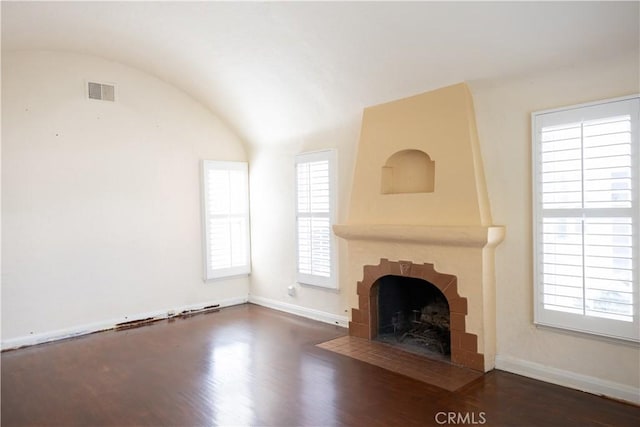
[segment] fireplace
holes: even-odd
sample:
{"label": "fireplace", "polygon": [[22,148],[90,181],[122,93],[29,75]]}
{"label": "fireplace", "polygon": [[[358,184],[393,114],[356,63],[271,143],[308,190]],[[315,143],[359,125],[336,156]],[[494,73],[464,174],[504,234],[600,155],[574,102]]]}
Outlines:
{"label": "fireplace", "polygon": [[449,305],[445,296],[436,286],[422,279],[390,275],[382,277],[376,281],[372,287],[373,299],[377,301],[377,308],[371,308],[377,311],[377,326],[374,337],[378,341],[397,346],[408,351],[439,359],[450,360],[450,312]]}
{"label": "fireplace", "polygon": [[[450,362],[484,372],[494,368],[496,339],[495,308],[495,247],[504,239],[505,227],[493,225],[471,95],[466,85],[462,83],[404,99],[367,108],[364,112],[346,223],[333,225],[334,233],[346,241],[348,262],[346,275],[341,279],[351,307],[350,335],[371,340],[383,339],[390,328],[405,334],[421,336],[419,331],[414,331],[406,324],[417,319],[425,321],[424,309],[434,311],[442,330],[442,335],[446,337],[446,308],[440,297],[436,297],[435,307],[423,301],[421,307],[397,308],[378,307],[380,292],[385,299],[387,282],[402,280],[398,288],[418,286],[414,280],[425,281],[443,295],[448,308],[449,342],[435,345],[450,353]],[[428,298],[419,291],[404,290],[410,295],[397,295],[399,299]]]}
{"label": "fireplace", "polygon": [[[468,312],[468,305],[467,298],[461,297],[458,291],[457,277],[452,275],[440,273],[434,269],[433,264],[417,264],[407,261],[398,262],[381,259],[378,265],[369,265],[364,267],[364,280],[357,283],[357,292],[360,303],[358,308],[352,310],[352,320],[349,325],[349,335],[373,340],[379,338],[379,325],[388,322],[384,318],[380,318],[379,304],[380,300],[380,284],[398,284],[398,280],[409,280],[403,283],[410,287],[426,287],[424,291],[414,291],[412,297],[419,293],[424,296],[435,295],[437,299],[444,298],[449,312],[449,326],[450,330],[449,347],[450,356],[445,358],[456,364],[464,366],[481,371],[485,371],[485,362],[484,355],[478,352],[478,335],[467,332],[466,319]],[[405,350],[417,352],[416,348],[405,346]],[[435,352],[430,352],[430,356],[436,356]]]}

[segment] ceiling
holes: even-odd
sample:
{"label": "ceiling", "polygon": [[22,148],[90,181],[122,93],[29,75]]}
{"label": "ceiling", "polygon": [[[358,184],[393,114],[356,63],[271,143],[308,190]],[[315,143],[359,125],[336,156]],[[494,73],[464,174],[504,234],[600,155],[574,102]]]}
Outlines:
{"label": "ceiling", "polygon": [[359,116],[364,107],[408,96],[462,81],[494,79],[582,64],[640,51],[640,11],[638,2],[469,2],[165,2],[2,2],[2,49],[54,49],[97,55],[144,70],[187,92],[227,122],[251,145],[276,144],[337,127]]}

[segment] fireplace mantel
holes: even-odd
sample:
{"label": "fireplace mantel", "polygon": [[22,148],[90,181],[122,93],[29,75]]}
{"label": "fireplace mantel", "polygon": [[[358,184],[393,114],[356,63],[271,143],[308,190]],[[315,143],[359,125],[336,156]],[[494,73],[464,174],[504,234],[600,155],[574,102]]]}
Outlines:
{"label": "fireplace mantel", "polygon": [[411,243],[440,246],[469,247],[481,247],[495,248],[505,237],[505,226],[438,226],[416,225],[382,224],[337,224],[333,226],[334,234],[346,240]]}

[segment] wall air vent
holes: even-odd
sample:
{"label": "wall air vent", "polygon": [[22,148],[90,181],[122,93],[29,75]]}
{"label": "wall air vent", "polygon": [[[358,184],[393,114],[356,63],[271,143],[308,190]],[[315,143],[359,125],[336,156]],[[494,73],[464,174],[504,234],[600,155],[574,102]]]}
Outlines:
{"label": "wall air vent", "polygon": [[115,101],[115,89],[114,85],[104,84],[93,82],[88,82],[88,98],[91,99],[109,101]]}

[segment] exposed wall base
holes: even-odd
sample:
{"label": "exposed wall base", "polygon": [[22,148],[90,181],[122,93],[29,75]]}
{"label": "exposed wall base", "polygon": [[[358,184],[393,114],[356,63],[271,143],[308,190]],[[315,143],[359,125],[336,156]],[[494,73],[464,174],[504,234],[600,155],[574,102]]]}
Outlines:
{"label": "exposed wall base", "polygon": [[137,320],[159,320],[172,317],[169,313],[179,313],[186,311],[198,310],[213,305],[219,305],[220,308],[247,303],[248,297],[239,297],[221,300],[194,304],[146,313],[141,313],[127,316],[123,318],[113,319],[49,332],[14,338],[6,340],[2,340],[1,345],[2,351],[54,341],[75,337],[116,328],[117,325],[126,322],[134,322]]}
{"label": "exposed wall base", "polygon": [[347,316],[341,316],[317,310],[307,308],[270,299],[256,296],[249,295],[249,303],[259,305],[281,311],[326,323],[337,325],[343,327],[348,327],[349,320]]}
{"label": "exposed wall base", "polygon": [[604,396],[629,402],[640,405],[640,389],[626,385],[564,370],[520,359],[497,355],[496,358],[496,369],[502,370],[547,382],[563,386],[598,395]]}

